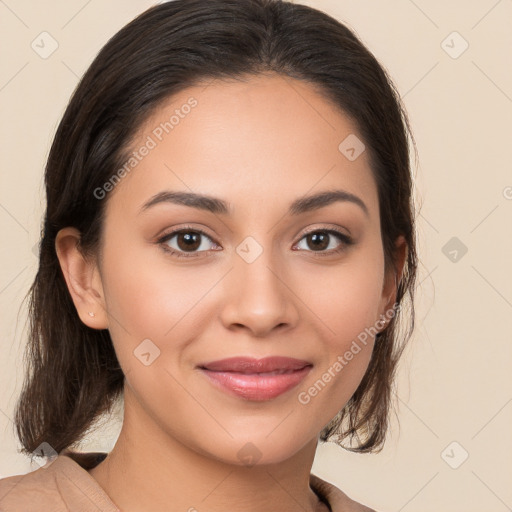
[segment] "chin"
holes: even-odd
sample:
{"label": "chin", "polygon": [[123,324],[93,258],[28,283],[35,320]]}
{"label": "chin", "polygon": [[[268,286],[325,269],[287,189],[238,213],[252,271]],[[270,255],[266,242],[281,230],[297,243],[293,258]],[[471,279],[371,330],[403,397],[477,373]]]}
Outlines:
{"label": "chin", "polygon": [[[281,463],[289,459],[302,449],[310,442],[314,442],[313,451],[316,447],[316,438],[312,439],[305,439],[303,443],[299,442],[300,437],[281,426],[267,437],[267,431],[256,434],[252,437],[247,435],[242,438],[229,439],[224,443],[220,444],[214,443],[221,451],[212,452],[210,446],[209,456],[228,464],[233,465],[249,467],[276,464]],[[268,432],[272,432],[271,428]]]}

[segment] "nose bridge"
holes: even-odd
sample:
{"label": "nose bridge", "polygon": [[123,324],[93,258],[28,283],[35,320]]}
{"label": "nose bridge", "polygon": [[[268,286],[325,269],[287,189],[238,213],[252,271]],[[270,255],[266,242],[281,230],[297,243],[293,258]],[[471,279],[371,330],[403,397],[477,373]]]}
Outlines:
{"label": "nose bridge", "polygon": [[271,244],[271,237],[265,237],[265,243],[260,243],[254,236],[247,236],[236,248],[227,296],[223,318],[226,324],[240,324],[246,326],[256,334],[261,335],[280,324],[291,324],[296,320],[295,307],[285,284],[286,278],[281,274],[282,262],[274,256],[274,252]]}

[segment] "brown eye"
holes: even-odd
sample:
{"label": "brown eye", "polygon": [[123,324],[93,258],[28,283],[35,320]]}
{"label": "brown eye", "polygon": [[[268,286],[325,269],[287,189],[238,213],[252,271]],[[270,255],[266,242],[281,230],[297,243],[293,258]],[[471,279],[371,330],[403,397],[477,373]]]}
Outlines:
{"label": "brown eye", "polygon": [[190,229],[181,229],[167,234],[158,240],[158,243],[161,244],[164,249],[174,255],[178,256],[191,257],[200,256],[202,252],[207,253],[211,248],[210,246],[215,244],[207,234],[200,230]]}
{"label": "brown eye", "polygon": [[[298,246],[300,250],[305,250],[309,252],[318,253],[317,256],[330,255],[341,252],[354,243],[351,237],[339,231],[330,229],[324,230],[316,230],[305,234],[300,241],[305,240],[305,244],[301,247],[299,242]],[[335,241],[336,237],[339,241],[337,245]]]}
{"label": "brown eye", "polygon": [[180,250],[188,251],[189,250],[196,250],[200,245],[201,240],[200,239],[202,235],[196,233],[188,232],[180,233],[176,234],[177,244]]}
{"label": "brown eye", "polygon": [[316,250],[324,250],[328,247],[329,243],[330,235],[324,232],[315,232],[306,236],[306,240],[308,241],[308,246]]}

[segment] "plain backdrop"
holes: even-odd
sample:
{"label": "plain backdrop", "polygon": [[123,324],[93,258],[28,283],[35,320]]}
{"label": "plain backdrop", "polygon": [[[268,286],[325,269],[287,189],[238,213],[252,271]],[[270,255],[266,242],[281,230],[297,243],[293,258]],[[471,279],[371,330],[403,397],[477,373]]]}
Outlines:
{"label": "plain backdrop", "polygon": [[[354,455],[331,443],[320,445],[312,472],[342,488],[348,495],[381,511],[501,512],[512,509],[512,386],[511,382],[512,344],[512,170],[510,157],[512,116],[512,0],[386,0],[311,0],[303,2],[331,14],[354,30],[392,76],[408,110],[419,153],[419,164],[414,167],[418,214],[418,240],[421,259],[417,291],[417,327],[397,376],[398,421],[394,420],[385,449],[380,454]],[[75,85],[99,50],[116,31],[153,3],[147,0],[50,0],[43,2],[23,0],[1,0],[0,5],[1,62],[0,71],[1,144],[0,177],[0,297],[1,331],[0,391],[0,477],[27,472],[36,468],[28,458],[19,454],[12,421],[13,410],[22,383],[26,312],[22,302],[38,267],[34,247],[38,241],[44,201],[42,181],[44,164],[54,132]],[[119,417],[114,417],[83,446],[85,450],[110,451],[120,430]],[[47,55],[33,49],[44,36]]]}

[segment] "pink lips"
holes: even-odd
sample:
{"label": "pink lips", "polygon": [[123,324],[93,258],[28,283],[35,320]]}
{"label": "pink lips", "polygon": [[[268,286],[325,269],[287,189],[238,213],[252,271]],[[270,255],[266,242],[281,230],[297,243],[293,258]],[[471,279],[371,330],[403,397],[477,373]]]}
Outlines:
{"label": "pink lips", "polygon": [[198,365],[201,370],[210,380],[216,386],[232,394],[249,400],[260,401],[269,400],[278,396],[299,384],[311,370],[312,364],[307,361],[279,356],[256,359],[248,357],[235,357]]}

